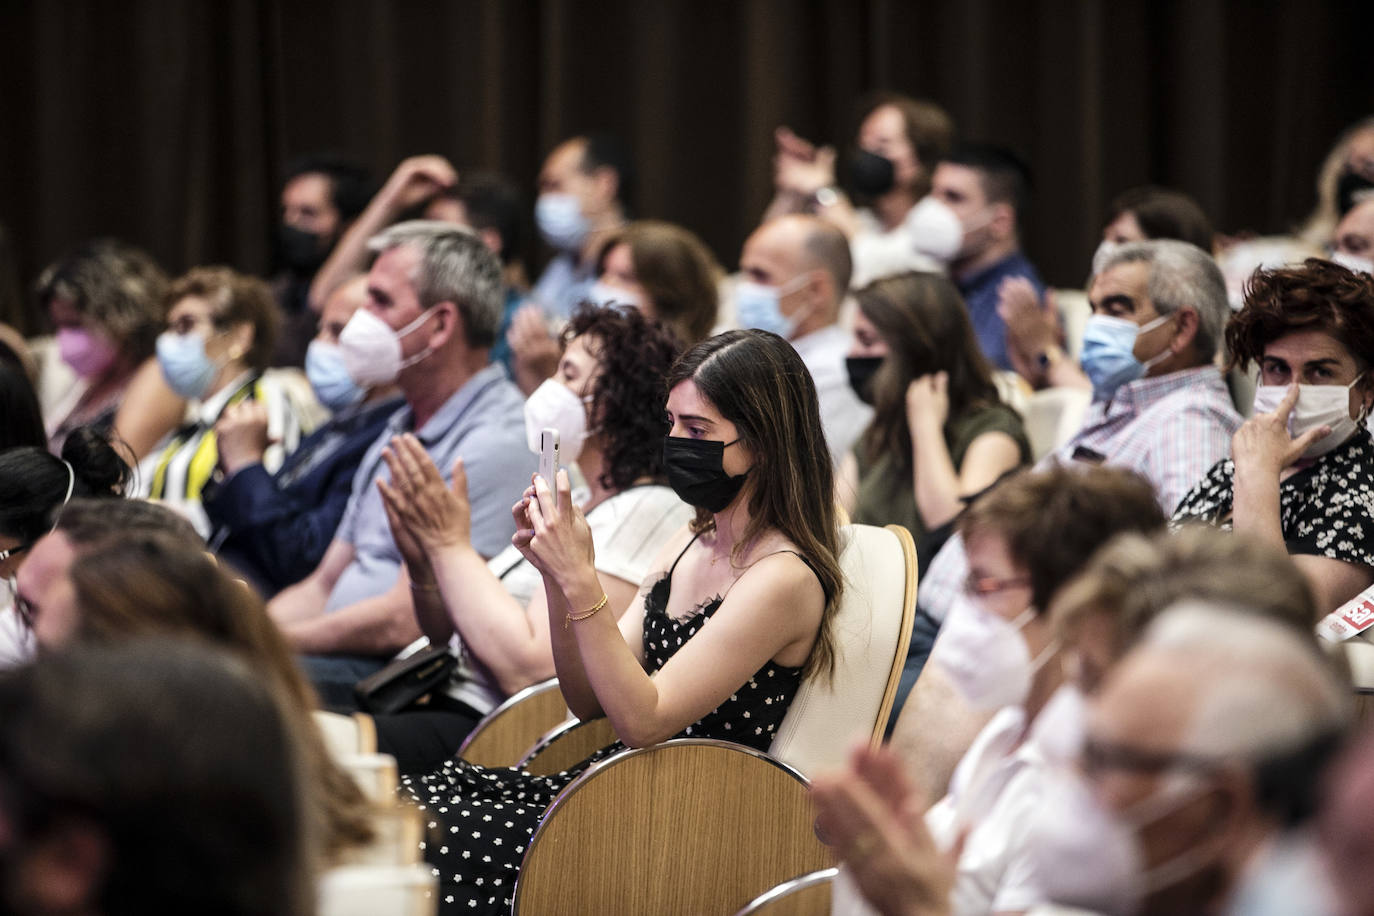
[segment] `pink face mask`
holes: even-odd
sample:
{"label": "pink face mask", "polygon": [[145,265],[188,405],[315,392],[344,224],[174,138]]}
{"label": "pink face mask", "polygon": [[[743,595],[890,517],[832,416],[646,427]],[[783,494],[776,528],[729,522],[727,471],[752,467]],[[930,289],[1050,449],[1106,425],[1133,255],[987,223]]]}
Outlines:
{"label": "pink face mask", "polygon": [[112,365],[118,356],[118,350],[115,344],[103,336],[82,328],[60,328],[56,335],[58,352],[63,361],[67,363],[80,378],[87,379],[101,375]]}

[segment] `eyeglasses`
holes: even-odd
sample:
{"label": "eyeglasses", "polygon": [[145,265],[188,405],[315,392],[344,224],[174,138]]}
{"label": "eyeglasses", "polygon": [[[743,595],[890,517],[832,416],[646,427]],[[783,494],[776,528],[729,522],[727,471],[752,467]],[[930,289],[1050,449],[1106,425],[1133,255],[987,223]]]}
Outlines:
{"label": "eyeglasses", "polygon": [[28,550],[33,545],[29,544],[23,544],[4,550],[0,550],[0,562],[3,562],[12,556]]}
{"label": "eyeglasses", "polygon": [[1142,773],[1158,773],[1172,769],[1181,769],[1195,771],[1209,771],[1217,769],[1223,762],[1215,758],[1186,752],[1164,752],[1093,740],[1089,737],[1084,744],[1081,757],[1081,768],[1086,775],[1093,776],[1107,770],[1124,770]]}
{"label": "eyeglasses", "polygon": [[987,596],[1014,588],[1030,586],[1031,582],[1030,576],[1024,576],[1007,578],[987,577],[978,577],[971,574],[965,579],[964,586],[965,592],[970,595]]}

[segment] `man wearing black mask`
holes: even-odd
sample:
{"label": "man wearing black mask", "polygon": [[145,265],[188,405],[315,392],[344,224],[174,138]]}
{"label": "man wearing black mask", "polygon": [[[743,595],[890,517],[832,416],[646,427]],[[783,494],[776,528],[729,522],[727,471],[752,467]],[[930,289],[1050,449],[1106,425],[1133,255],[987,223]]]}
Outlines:
{"label": "man wearing black mask", "polygon": [[282,312],[283,326],[273,361],[274,365],[302,366],[306,347],[314,336],[317,317],[308,307],[308,294],[311,280],[347,227],[366,205],[371,196],[370,177],[364,167],[340,157],[322,154],[302,157],[288,166],[281,196],[281,220],[276,229],[273,289]]}

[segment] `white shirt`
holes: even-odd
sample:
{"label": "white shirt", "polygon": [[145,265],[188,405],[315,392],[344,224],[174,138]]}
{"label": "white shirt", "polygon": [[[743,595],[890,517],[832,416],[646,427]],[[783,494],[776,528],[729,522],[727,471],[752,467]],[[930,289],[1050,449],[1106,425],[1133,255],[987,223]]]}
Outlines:
{"label": "white shirt", "polygon": [[911,214],[890,230],[884,229],[874,213],[869,208],[861,208],[856,211],[858,226],[850,242],[853,266],[850,288],[857,290],[876,280],[899,273],[918,271],[946,274],[944,263],[919,250],[919,240],[914,238],[909,223]]}
{"label": "white shirt", "polygon": [[837,324],[832,324],[790,341],[810,372],[817,391],[821,421],[833,462],[837,467],[872,420],[873,409],[862,402],[850,385],[845,360],[851,344],[849,333]]}
{"label": "white shirt", "polygon": [[926,823],[940,849],[951,849],[963,834],[964,842],[951,899],[951,913],[958,916],[1004,911],[1025,911],[1045,901],[1036,883],[1027,835],[1033,812],[1041,803],[1051,756],[1040,744],[1034,725],[1027,734],[1024,709],[1010,706],[998,712],[977,737],[956,768],[947,795],[926,813]]}

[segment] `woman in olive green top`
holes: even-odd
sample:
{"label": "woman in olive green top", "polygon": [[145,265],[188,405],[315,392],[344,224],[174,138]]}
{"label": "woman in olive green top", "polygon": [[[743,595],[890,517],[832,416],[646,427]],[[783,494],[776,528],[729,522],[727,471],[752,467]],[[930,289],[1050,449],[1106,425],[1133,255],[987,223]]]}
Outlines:
{"label": "woman in olive green top", "polygon": [[854,522],[878,525],[901,524],[916,538],[921,567],[944,541],[949,525],[963,508],[964,498],[981,492],[1010,470],[1030,462],[1030,448],[1018,413],[1000,401],[990,366],[977,344],[962,298],[949,280],[937,274],[911,272],[885,278],[858,290],[853,342],[848,363],[851,381],[859,395],[875,407],[874,419],[841,468],[840,499]]}

